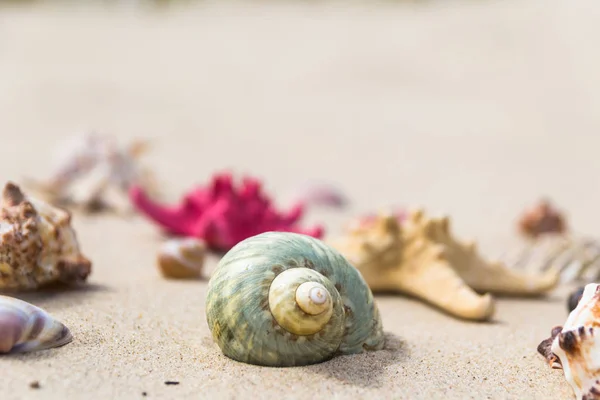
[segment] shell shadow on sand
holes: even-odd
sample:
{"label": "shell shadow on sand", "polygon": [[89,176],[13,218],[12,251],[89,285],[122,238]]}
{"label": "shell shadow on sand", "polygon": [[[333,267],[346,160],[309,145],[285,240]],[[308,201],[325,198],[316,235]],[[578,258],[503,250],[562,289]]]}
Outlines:
{"label": "shell shadow on sand", "polygon": [[[360,354],[337,356],[330,360],[315,364],[304,366],[275,368],[279,370],[283,380],[292,370],[303,369],[312,373],[319,374],[328,379],[333,379],[345,384],[368,388],[378,388],[384,386],[383,375],[383,370],[392,365],[405,360],[408,356],[408,349],[404,340],[391,333],[385,333],[385,344],[383,350],[373,351],[367,351]],[[270,370],[274,367],[268,367],[246,364],[232,360],[221,354],[219,348],[210,337],[206,335],[201,342],[203,346],[222,356],[221,361],[225,363],[232,363],[242,370],[266,369]]]}
{"label": "shell shadow on sand", "polygon": [[385,332],[385,344],[383,350],[373,351],[369,351],[354,355],[339,356],[325,362],[304,367],[309,371],[341,382],[347,384],[361,387],[376,388],[383,386],[384,370],[391,365],[402,361],[408,357],[408,349],[404,340],[393,334]]}
{"label": "shell shadow on sand", "polygon": [[72,305],[79,305],[84,298],[89,298],[90,294],[108,292],[114,291],[109,287],[104,285],[92,283],[85,283],[87,284],[73,286],[58,284],[30,291],[0,291],[1,295],[13,297],[30,303],[42,308],[47,307],[55,302],[60,303],[60,308],[68,308]]}

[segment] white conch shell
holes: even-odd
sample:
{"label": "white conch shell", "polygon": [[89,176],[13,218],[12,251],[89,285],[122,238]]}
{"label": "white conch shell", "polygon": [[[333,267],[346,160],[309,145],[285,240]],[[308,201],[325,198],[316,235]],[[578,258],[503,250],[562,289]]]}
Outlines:
{"label": "white conch shell", "polygon": [[189,237],[181,239],[172,239],[165,242],[160,248],[157,259],[159,268],[161,272],[166,278],[184,279],[193,279],[200,278],[202,275],[206,251],[206,244],[199,239]]}
{"label": "white conch shell", "polygon": [[566,379],[571,386],[578,400],[600,399],[600,284],[586,284],[582,297],[577,306],[570,314],[565,324],[560,332],[555,331],[556,337],[554,337],[550,349],[552,353],[549,359],[553,364],[554,369],[562,367]]}
{"label": "white conch shell", "polygon": [[10,297],[4,296],[0,296],[0,354],[29,352],[63,346],[71,342],[73,338],[68,328],[63,324],[55,319],[45,311],[27,302]]}
{"label": "white conch shell", "polygon": [[17,185],[10,182],[5,185],[2,195],[2,207],[0,211],[0,290],[26,290],[60,282],[69,284],[82,282],[86,280],[91,271],[91,263],[80,251],[75,231],[71,225],[71,217],[68,211],[50,205],[39,200],[25,196]]}

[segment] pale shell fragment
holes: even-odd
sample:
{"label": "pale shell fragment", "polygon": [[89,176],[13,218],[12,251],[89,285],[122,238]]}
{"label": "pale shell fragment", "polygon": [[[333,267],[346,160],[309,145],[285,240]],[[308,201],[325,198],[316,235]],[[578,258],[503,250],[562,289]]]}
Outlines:
{"label": "pale shell fragment", "polygon": [[66,326],[52,317],[52,316],[42,309],[24,301],[14,298],[6,296],[0,296],[0,354],[6,354],[30,352],[63,346],[69,343],[73,340],[72,334]]}
{"label": "pale shell fragment", "polygon": [[206,250],[206,244],[202,241],[192,237],[180,239],[172,239],[165,242],[160,248],[157,259],[159,268],[163,276],[167,278],[180,279],[197,279],[202,276]]}

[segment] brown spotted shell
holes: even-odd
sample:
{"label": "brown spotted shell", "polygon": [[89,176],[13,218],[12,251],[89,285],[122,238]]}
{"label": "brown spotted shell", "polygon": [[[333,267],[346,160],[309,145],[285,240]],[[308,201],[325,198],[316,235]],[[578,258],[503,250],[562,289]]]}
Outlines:
{"label": "brown spotted shell", "polygon": [[2,207],[0,211],[0,290],[29,290],[59,282],[68,284],[82,282],[86,280],[91,271],[91,262],[81,253],[74,229],[71,225],[71,217],[68,211],[55,207],[36,199],[25,196],[18,186],[10,182],[5,185],[2,196]]}

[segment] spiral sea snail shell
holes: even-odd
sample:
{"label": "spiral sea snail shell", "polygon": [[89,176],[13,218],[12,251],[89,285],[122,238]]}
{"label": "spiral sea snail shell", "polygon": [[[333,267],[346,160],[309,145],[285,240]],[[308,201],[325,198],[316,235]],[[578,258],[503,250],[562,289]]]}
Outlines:
{"label": "spiral sea snail shell", "polygon": [[237,244],[222,258],[209,283],[206,306],[207,320],[214,339],[225,355],[237,361],[266,366],[298,366],[318,363],[339,355],[360,353],[364,350],[378,350],[384,347],[384,338],[379,311],[369,288],[358,271],[339,253],[319,240],[302,234],[282,232],[267,232],[249,238]]}

